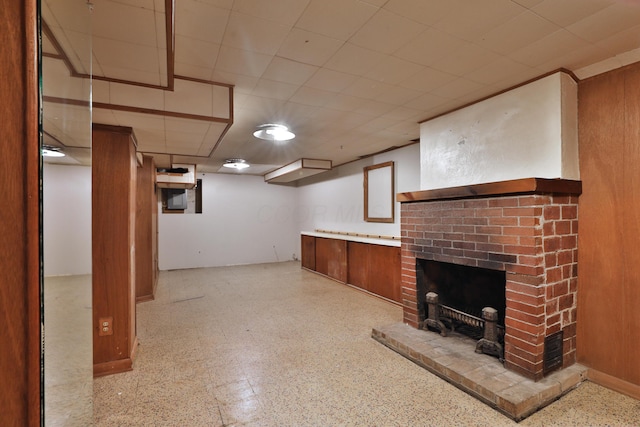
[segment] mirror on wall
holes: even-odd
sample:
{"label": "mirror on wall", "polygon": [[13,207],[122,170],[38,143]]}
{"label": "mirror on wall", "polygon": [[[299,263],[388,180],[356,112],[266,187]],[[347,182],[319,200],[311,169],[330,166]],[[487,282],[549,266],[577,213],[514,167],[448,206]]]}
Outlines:
{"label": "mirror on wall", "polygon": [[395,215],[394,190],[394,162],[390,161],[364,168],[364,219],[368,222],[393,223]]}
{"label": "mirror on wall", "polygon": [[61,425],[93,425],[93,387],[91,283],[91,58],[91,5],[85,2],[70,0],[42,0],[41,5],[41,68],[43,180],[42,208],[44,347],[44,422],[46,426]]}

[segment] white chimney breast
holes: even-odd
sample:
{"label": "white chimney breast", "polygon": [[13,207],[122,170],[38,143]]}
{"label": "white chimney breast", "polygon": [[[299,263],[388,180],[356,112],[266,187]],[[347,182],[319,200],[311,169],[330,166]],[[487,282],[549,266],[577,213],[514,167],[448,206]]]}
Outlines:
{"label": "white chimney breast", "polygon": [[420,135],[421,179],[420,190],[428,190],[532,177],[549,178],[579,179],[577,128],[577,84],[572,77],[563,72],[558,72],[483,101],[425,122],[421,124]]}

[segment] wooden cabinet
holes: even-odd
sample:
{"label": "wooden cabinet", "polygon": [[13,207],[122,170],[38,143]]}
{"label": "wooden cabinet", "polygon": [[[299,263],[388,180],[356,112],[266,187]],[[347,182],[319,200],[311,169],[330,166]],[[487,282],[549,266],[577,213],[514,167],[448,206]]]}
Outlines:
{"label": "wooden cabinet", "polygon": [[315,252],[316,254],[316,267],[315,271],[328,276],[341,282],[346,283],[347,277],[347,258],[346,241],[342,240],[322,238],[316,238]]}
{"label": "wooden cabinet", "polygon": [[401,302],[400,269],[400,249],[396,247],[355,242],[348,242],[348,283],[366,290],[375,294],[397,302]]}
{"label": "wooden cabinet", "polygon": [[136,345],[135,272],[135,230],[137,162],[135,152],[135,139],[131,128],[93,124],[92,163],[92,270],[93,348],[94,376],[98,376],[131,370]]}
{"label": "wooden cabinet", "polygon": [[301,235],[302,256],[302,267],[325,275],[343,283],[351,285],[396,302],[401,302],[400,265],[400,247],[330,238],[307,235]]}
{"label": "wooden cabinet", "polygon": [[137,302],[153,300],[158,278],[158,257],[157,236],[158,202],[155,182],[156,178],[156,170],[153,158],[149,156],[143,156],[143,165],[137,168],[136,191],[136,224],[135,228],[136,238],[135,252],[136,256],[136,278],[135,285]]}
{"label": "wooden cabinet", "polygon": [[311,236],[303,235],[301,237],[301,243],[302,247],[301,252],[301,263],[304,268],[311,270],[315,270],[315,237]]}

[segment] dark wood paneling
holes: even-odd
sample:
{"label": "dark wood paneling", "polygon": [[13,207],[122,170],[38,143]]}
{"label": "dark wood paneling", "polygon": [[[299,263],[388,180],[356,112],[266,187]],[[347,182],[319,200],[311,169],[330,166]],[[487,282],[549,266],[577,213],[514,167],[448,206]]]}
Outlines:
{"label": "dark wood paneling", "polygon": [[4,188],[2,209],[0,209],[0,271],[2,275],[0,290],[0,397],[0,424],[10,426],[39,426],[41,417],[40,324],[39,168],[38,104],[36,2],[32,0],[22,2],[0,0],[0,22],[2,29],[0,33],[0,91],[2,98],[0,105],[0,120],[2,124],[0,181]]}
{"label": "dark wood paneling", "polygon": [[622,208],[623,224],[624,269],[625,275],[621,296],[622,302],[622,316],[624,320],[621,324],[625,334],[625,345],[623,363],[625,369],[622,378],[640,386],[640,364],[638,357],[640,350],[640,249],[638,243],[640,239],[640,161],[640,65],[625,70],[625,92],[624,168]]}
{"label": "dark wood paneling", "polygon": [[[131,369],[135,340],[135,218],[136,170],[137,166],[132,133],[131,129],[94,125],[93,132],[92,191],[92,233],[93,285],[92,289],[93,311],[93,344],[94,374],[105,374]],[[112,335],[99,336],[100,329],[99,318],[113,317]]]}
{"label": "dark wood paneling", "polygon": [[637,66],[594,77],[579,84],[579,142],[580,164],[583,192],[579,199],[579,251],[577,345],[578,361],[601,372],[640,385],[640,365],[637,360],[640,349],[637,308],[640,303],[640,289],[637,285],[640,277],[640,255],[638,242],[640,199],[637,194],[640,182],[640,171],[637,166],[640,161],[639,141],[638,106],[640,80]]}
{"label": "dark wood paneling", "polygon": [[136,224],[135,228],[136,238],[135,252],[136,256],[136,279],[135,283],[136,297],[137,302],[153,300],[157,281],[157,241],[156,237],[157,227],[157,200],[155,188],[155,177],[156,171],[153,158],[149,156],[144,156],[142,166],[137,169],[136,204]]}
{"label": "dark wood paneling", "polygon": [[369,283],[370,277],[370,262],[371,264],[369,249],[371,245],[363,243],[350,241],[347,246],[348,250],[348,261],[347,265],[348,271],[347,283],[369,291],[370,287]]}
{"label": "dark wood paneling", "polygon": [[371,292],[397,302],[401,302],[401,287],[400,280],[401,252],[399,247],[386,246],[380,245],[370,245],[370,260],[369,285],[368,290]]}
{"label": "dark wood paneling", "polygon": [[380,296],[397,302],[401,302],[400,268],[400,248],[396,247],[356,242],[348,242],[348,283]]}
{"label": "dark wood paneling", "polygon": [[316,271],[344,283],[347,281],[347,258],[346,241],[342,240],[322,238],[316,238]]}
{"label": "dark wood paneling", "polygon": [[305,235],[301,235],[301,261],[302,267],[306,268],[310,270],[315,270],[316,266],[315,241],[315,237]]}

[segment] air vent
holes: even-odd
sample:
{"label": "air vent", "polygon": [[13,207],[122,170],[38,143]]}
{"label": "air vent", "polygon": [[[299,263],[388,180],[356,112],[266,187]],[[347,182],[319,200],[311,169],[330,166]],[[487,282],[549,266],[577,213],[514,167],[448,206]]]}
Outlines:
{"label": "air vent", "polygon": [[544,347],[543,372],[543,376],[554,370],[561,368],[563,364],[563,332],[562,330],[545,337]]}

